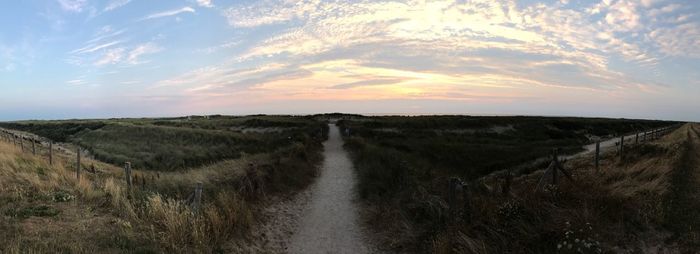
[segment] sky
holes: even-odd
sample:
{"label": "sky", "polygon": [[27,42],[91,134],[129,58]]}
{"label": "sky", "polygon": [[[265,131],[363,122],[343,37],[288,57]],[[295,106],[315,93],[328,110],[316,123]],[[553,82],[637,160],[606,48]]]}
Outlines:
{"label": "sky", "polygon": [[525,0],[348,1],[288,0],[22,0],[3,2],[0,11],[0,120],[172,116],[203,114],[306,114],[332,112],[376,114],[441,114],[585,116],[700,121],[700,1],[650,0],[553,0],[547,1]]}

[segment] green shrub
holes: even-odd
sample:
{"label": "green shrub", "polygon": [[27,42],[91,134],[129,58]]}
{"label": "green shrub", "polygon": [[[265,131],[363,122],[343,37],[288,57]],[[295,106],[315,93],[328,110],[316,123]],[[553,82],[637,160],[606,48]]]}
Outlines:
{"label": "green shrub", "polygon": [[52,217],[60,214],[60,211],[52,207],[44,205],[40,205],[38,206],[30,206],[19,209],[10,209],[5,212],[5,215],[11,217],[16,217],[21,219],[25,219],[33,216],[36,217]]}

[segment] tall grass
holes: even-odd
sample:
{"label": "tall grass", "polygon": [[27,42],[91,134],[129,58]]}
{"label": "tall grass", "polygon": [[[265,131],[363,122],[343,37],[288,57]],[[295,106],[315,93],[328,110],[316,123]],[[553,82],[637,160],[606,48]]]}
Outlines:
{"label": "tall grass", "polygon": [[[61,142],[70,142],[88,150],[90,154],[99,160],[121,166],[126,162],[131,162],[133,167],[162,171],[172,171],[205,165],[228,159],[235,159],[245,154],[267,153],[298,142],[304,142],[306,138],[323,138],[326,134],[326,126],[310,117],[278,116],[261,116],[239,117],[213,116],[209,118],[194,118],[190,120],[183,118],[155,119],[116,119],[94,120],[34,121],[0,123],[0,126],[34,133]],[[245,129],[275,128],[273,132],[243,132]]]}
{"label": "tall grass", "polygon": [[[566,181],[543,192],[533,192],[534,187],[542,174],[541,170],[515,178],[510,196],[500,194],[502,179],[494,175],[482,177],[492,171],[513,168],[534,158],[547,156],[553,147],[575,147],[581,145],[588,135],[614,135],[625,130],[622,126],[630,123],[600,127],[605,131],[587,129],[585,119],[562,123],[557,119],[539,119],[548,124],[536,129],[527,126],[525,131],[519,130],[519,123],[507,118],[497,124],[511,124],[515,127],[504,134],[485,131],[447,133],[440,127],[445,118],[417,117],[408,119],[345,121],[342,126],[350,128],[350,136],[345,138],[347,147],[351,152],[359,180],[358,189],[365,205],[364,220],[374,229],[380,241],[392,251],[413,253],[570,253],[556,247],[566,241],[589,239],[597,242],[581,253],[592,253],[617,246],[622,249],[635,247],[626,239],[636,233],[657,230],[663,219],[662,199],[668,187],[672,161],[676,160],[679,140],[662,140],[653,144],[630,146],[622,160],[613,154],[605,154],[601,170],[603,174],[594,174],[591,157],[567,162],[566,167],[574,171],[575,185]],[[454,221],[448,221],[447,187],[448,178],[458,176],[467,181],[466,196],[457,196],[458,212]],[[468,118],[464,123],[450,123],[445,126],[470,126]],[[473,157],[464,151],[481,150]],[[658,123],[641,122],[652,126]]]}
{"label": "tall grass", "polygon": [[[24,153],[11,145],[0,141],[0,216],[5,216],[0,222],[0,253],[64,252],[69,253],[92,253],[96,252],[131,253],[240,253],[252,226],[260,219],[256,212],[269,195],[287,195],[306,186],[316,174],[317,166],[321,159],[321,143],[327,130],[314,128],[314,132],[296,131],[291,138],[285,137],[285,144],[254,154],[245,154],[237,158],[217,161],[199,167],[171,172],[153,172],[135,168],[134,174],[139,180],[128,190],[122,168],[83,158],[83,166],[94,164],[99,169],[94,173],[84,170],[80,181],[75,178],[73,155],[58,153],[54,155],[54,165],[48,165],[43,158]],[[197,183],[204,183],[201,206],[196,209],[186,199]],[[52,215],[30,212],[45,208],[58,213]],[[44,225],[35,228],[34,221],[42,220]],[[192,130],[197,133],[211,133],[206,130]]]}

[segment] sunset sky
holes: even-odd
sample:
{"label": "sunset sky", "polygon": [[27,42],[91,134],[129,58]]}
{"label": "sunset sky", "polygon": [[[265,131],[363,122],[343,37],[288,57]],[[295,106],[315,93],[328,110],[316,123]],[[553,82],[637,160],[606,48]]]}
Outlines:
{"label": "sunset sky", "polygon": [[366,1],[128,0],[93,1],[89,0],[4,1],[0,10],[0,120],[164,116],[199,114],[301,114],[331,112],[366,113],[602,116],[700,121],[700,1],[644,0],[565,1],[454,0],[436,1]]}

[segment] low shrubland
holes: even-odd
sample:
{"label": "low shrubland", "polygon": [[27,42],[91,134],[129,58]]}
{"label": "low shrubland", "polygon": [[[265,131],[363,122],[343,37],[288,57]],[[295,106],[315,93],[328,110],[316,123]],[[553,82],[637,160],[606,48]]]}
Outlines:
{"label": "low shrubland", "polygon": [[[285,143],[273,148],[255,153],[243,153],[235,157],[204,163],[200,166],[166,172],[149,170],[142,167],[134,167],[132,188],[127,187],[123,169],[97,160],[83,158],[81,179],[76,179],[74,154],[59,152],[54,153],[54,165],[49,165],[46,159],[21,150],[9,143],[0,142],[0,253],[43,253],[52,252],[75,253],[155,253],[171,252],[178,253],[248,253],[258,247],[247,239],[251,229],[260,219],[259,212],[269,196],[290,194],[308,185],[316,174],[317,165],[321,159],[321,144],[327,132],[323,125],[316,125],[315,132],[296,131],[291,138],[285,137]],[[201,204],[195,208],[191,193],[199,182],[203,185]],[[214,130],[196,130],[207,134]],[[150,124],[134,126],[153,128]],[[159,142],[176,142],[169,139],[164,139]],[[102,128],[111,128],[115,125],[108,124]]]}
{"label": "low shrubland", "polygon": [[582,151],[582,146],[591,143],[591,137],[612,137],[638,130],[645,130],[671,124],[666,122],[635,120],[567,118],[523,117],[477,117],[455,116],[426,116],[422,117],[371,117],[355,120],[341,121],[342,128],[350,130],[350,136],[358,140],[349,140],[350,146],[354,142],[373,144],[382,150],[392,150],[421,160],[430,165],[430,170],[444,171],[465,178],[471,179],[482,176],[491,172],[511,168],[550,154],[553,148],[559,148],[562,154],[571,154]]}
{"label": "low shrubland", "polygon": [[67,142],[71,136],[75,135],[83,131],[87,131],[99,129],[106,125],[105,123],[92,121],[60,121],[52,122],[36,121],[38,122],[30,121],[28,122],[0,122],[0,127],[28,132],[50,139],[56,142]]}
{"label": "low shrubland", "polygon": [[[214,163],[221,160],[238,158],[243,155],[269,152],[297,142],[303,142],[306,137],[318,138],[325,135],[325,124],[308,117],[276,116],[253,116],[243,117],[212,116],[210,117],[145,119],[66,120],[62,121],[31,121],[0,123],[0,127],[28,132],[59,142],[67,142],[85,149],[98,160],[122,166],[125,162],[131,162],[134,167],[160,171],[172,171]],[[250,129],[255,130],[260,128],[275,128],[275,131],[243,132]]]}
{"label": "low shrubland", "polygon": [[[381,245],[392,251],[427,253],[596,253],[640,250],[635,238],[640,233],[653,245],[665,246],[663,241],[664,231],[658,231],[664,220],[662,200],[666,199],[672,163],[680,152],[679,140],[631,145],[623,158],[614,156],[614,151],[605,153],[600,174],[594,173],[591,156],[566,162],[565,167],[573,171],[576,184],[563,179],[563,184],[545,186],[544,191],[534,191],[545,164],[532,162],[549,155],[552,148],[562,148],[565,153],[575,153],[594,136],[616,136],[638,128],[669,125],[663,122],[594,119],[589,122],[584,119],[549,119],[525,118],[523,124],[520,118],[486,119],[488,124],[474,123],[468,118],[462,122],[459,117],[412,117],[403,119],[361,118],[340,122],[346,130],[346,148],[351,152],[359,180],[358,190],[365,207],[363,217],[374,230]],[[458,199],[458,211],[452,220],[449,215],[447,188],[450,177],[459,177],[467,183]],[[509,195],[501,195],[500,190],[503,183],[499,172],[506,169],[520,169],[524,167],[533,169],[512,171],[524,175],[516,175]],[[491,124],[510,127],[496,129]]]}

